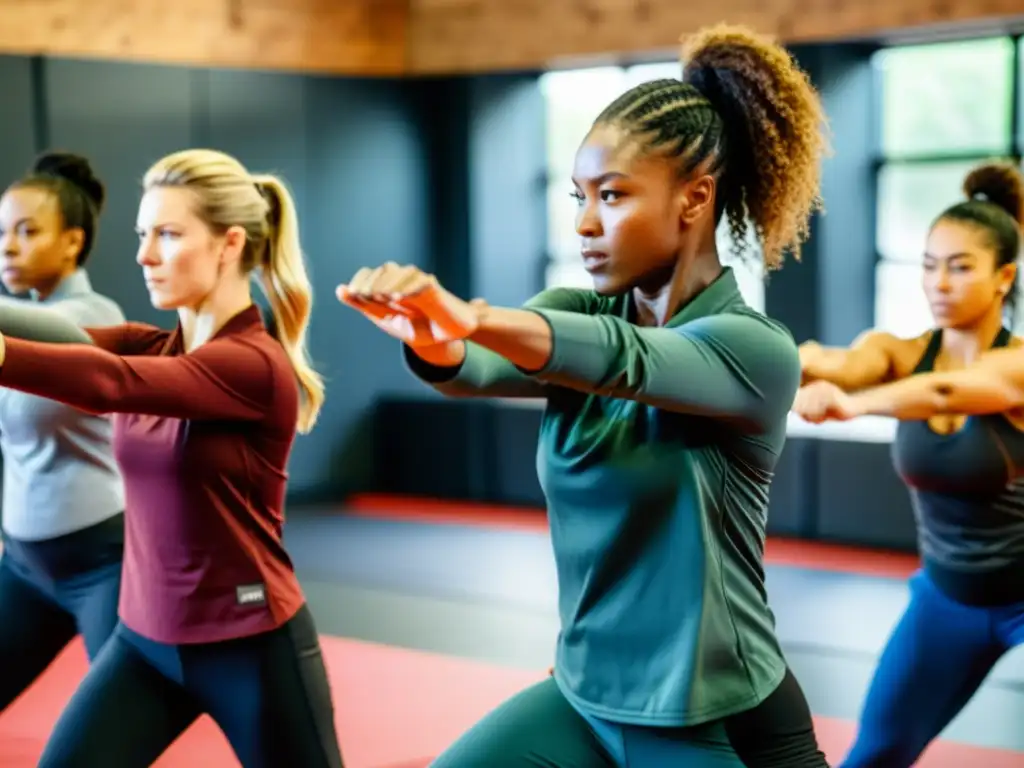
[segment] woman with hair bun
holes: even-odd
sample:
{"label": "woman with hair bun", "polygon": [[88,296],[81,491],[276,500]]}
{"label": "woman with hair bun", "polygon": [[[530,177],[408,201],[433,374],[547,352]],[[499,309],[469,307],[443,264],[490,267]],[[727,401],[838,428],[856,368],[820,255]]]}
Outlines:
{"label": "woman with hair bun", "polygon": [[969,701],[998,660],[1011,648],[1024,644],[1024,352],[1008,321],[1014,297],[1024,209],[1024,179],[1016,165],[990,163],[971,171],[964,184],[965,199],[943,212],[930,228],[924,254],[924,287],[936,328],[910,340],[875,331],[863,335],[850,349],[827,349],[811,342],[800,347],[805,385],[798,394],[794,410],[809,421],[844,420],[871,413],[900,420],[892,450],[895,467],[910,491],[917,520],[922,567],[910,580],[910,603],[887,643],[865,700],[857,739],[842,768],[908,768]]}
{"label": "woman with hair bun", "polygon": [[[10,660],[0,673],[0,711],[32,684],[76,635],[81,634],[90,660],[95,657],[116,626],[124,542],[124,490],[111,443],[112,428],[109,418],[13,390],[0,388],[0,447],[3,457],[3,554],[0,560],[0,655]],[[76,336],[31,319],[52,315],[73,328],[122,324],[123,312],[112,300],[93,291],[84,266],[92,252],[106,190],[86,159],[68,152],[40,155],[30,172],[10,186],[0,198],[0,278],[9,293],[29,295],[31,301],[7,298],[0,301],[0,314],[29,318],[12,334],[45,341],[74,341]]]}

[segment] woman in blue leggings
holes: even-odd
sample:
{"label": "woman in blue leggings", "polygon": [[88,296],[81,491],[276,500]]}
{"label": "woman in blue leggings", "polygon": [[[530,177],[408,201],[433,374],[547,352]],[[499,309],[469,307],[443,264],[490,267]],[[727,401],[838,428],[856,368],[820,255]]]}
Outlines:
{"label": "woman in blue leggings", "polygon": [[1006,650],[1024,643],[1024,379],[1022,340],[1012,335],[1003,317],[1014,296],[1024,193],[1024,180],[1015,166],[990,165],[973,170],[963,185],[968,198],[942,213],[931,227],[924,256],[924,287],[937,326],[914,340],[876,332],[865,334],[850,350],[826,349],[810,342],[800,349],[805,383],[793,409],[809,421],[843,420],[870,413],[900,419],[893,450],[894,465],[911,492],[917,518],[923,567],[910,581],[910,603],[885,648],[864,704],[858,736],[841,768],[907,768],[962,709]]}

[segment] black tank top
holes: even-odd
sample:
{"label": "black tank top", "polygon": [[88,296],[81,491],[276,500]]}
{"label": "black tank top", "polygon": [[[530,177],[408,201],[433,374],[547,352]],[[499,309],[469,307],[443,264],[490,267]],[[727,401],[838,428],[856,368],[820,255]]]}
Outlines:
{"label": "black tank top", "polygon": [[[910,491],[917,520],[919,544],[925,570],[940,589],[959,602],[976,605],[1001,605],[1024,601],[1024,434],[1001,415],[969,416],[960,431],[945,436],[937,433],[924,421],[905,421],[899,423],[892,449],[894,467]],[[931,371],[941,347],[942,331],[935,331],[914,373]],[[1013,336],[1004,327],[995,340],[994,347],[1006,347]]]}

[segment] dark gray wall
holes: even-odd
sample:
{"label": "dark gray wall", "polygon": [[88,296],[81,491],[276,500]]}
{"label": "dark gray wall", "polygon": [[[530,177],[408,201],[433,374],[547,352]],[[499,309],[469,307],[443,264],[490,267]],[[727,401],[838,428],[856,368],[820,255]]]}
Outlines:
{"label": "dark gray wall", "polygon": [[[0,97],[10,118],[0,123],[0,181],[9,182],[43,147],[60,147],[90,155],[110,187],[110,201],[91,269],[96,287],[120,301],[129,317],[169,325],[174,319],[151,309],[134,264],[134,222],[141,174],[161,154],[188,146],[212,146],[235,154],[253,170],[281,172],[290,183],[298,203],[316,300],[310,341],[313,356],[328,380],[328,403],[315,433],[299,439],[292,465],[292,498],[329,497],[366,489],[514,503],[542,504],[534,468],[537,413],[497,403],[445,402],[409,378],[401,365],[396,345],[333,299],[333,288],[360,267],[391,259],[424,265],[459,295],[482,296],[495,303],[516,305],[541,288],[546,236],[544,102],[534,74],[405,81],[363,81],[239,71],[217,71],[89,61],[0,58]],[[845,344],[872,321],[874,252],[873,99],[867,47],[807,46],[796,52],[821,89],[833,124],[836,155],[826,164],[823,182],[830,210],[816,221],[802,262],[773,275],[766,292],[767,311],[787,324],[799,341],[811,337]],[[773,532],[906,548],[914,546],[907,498],[889,466],[887,445],[793,439],[787,447],[773,492]]]}
{"label": "dark gray wall", "polygon": [[0,182],[4,186],[21,175],[29,163],[34,152],[37,139],[36,134],[35,103],[33,91],[32,60],[27,58],[0,56],[0,98],[3,104],[4,119],[0,120]]}
{"label": "dark gray wall", "polygon": [[473,78],[469,90],[469,183],[468,208],[471,218],[470,260],[472,275],[472,295],[484,297],[492,304],[515,306],[534,293],[543,282],[547,241],[545,104],[535,76],[508,76]]}
{"label": "dark gray wall", "polygon": [[140,269],[134,260],[138,241],[134,229],[142,176],[148,165],[162,155],[191,145],[200,105],[195,102],[192,72],[179,68],[92,61],[44,60],[41,71],[45,121],[40,149],[57,148],[80,153],[88,157],[107,186],[108,197],[95,250],[87,265],[95,288],[118,301],[129,319],[167,326],[175,321],[173,314],[154,311],[145,292]]}
{"label": "dark gray wall", "polygon": [[148,165],[165,153],[194,146],[211,146],[234,154],[253,171],[279,172],[289,182],[299,207],[304,244],[315,290],[310,342],[312,356],[328,382],[327,402],[315,432],[298,440],[291,465],[292,498],[330,497],[365,487],[372,470],[372,406],[377,395],[410,391],[416,385],[403,374],[395,347],[357,315],[335,302],[334,287],[365,265],[376,265],[390,258],[425,265],[430,261],[428,154],[418,103],[407,83],[347,80],[242,71],[216,71],[96,61],[0,58],[0,97],[16,117],[0,123],[0,179],[9,183],[45,148],[62,148],[89,156],[108,187],[109,200],[89,272],[97,289],[119,301],[129,318],[169,327],[175,316],[151,308],[134,259],[137,241],[133,231],[142,177]]}

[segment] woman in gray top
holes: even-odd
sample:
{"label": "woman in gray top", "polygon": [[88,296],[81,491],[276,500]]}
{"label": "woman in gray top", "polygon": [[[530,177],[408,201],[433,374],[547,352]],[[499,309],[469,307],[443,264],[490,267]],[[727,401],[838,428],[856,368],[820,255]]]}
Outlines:
{"label": "woman in gray top", "polygon": [[[0,668],[0,709],[5,708],[26,689],[77,634],[82,634],[89,657],[94,658],[116,624],[124,537],[124,492],[111,445],[111,425],[107,417],[82,412],[56,402],[0,388],[0,448],[3,458],[2,532],[4,548],[0,561],[0,657],[15,661]],[[104,201],[104,188],[85,159],[72,154],[54,153],[40,156],[31,172],[8,188],[0,199],[0,279],[11,294],[28,294],[37,304],[40,319],[53,312],[81,326],[103,326],[124,323],[123,313],[113,301],[94,292],[83,268],[94,243],[99,213]],[[76,342],[76,338],[53,338],[50,324],[26,322],[22,338]],[[9,313],[12,301],[24,313],[24,299],[0,298],[0,316]]]}

